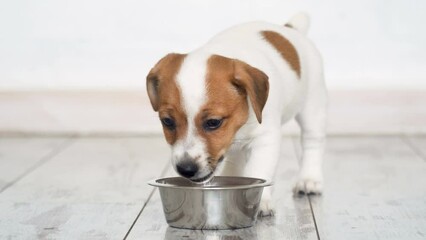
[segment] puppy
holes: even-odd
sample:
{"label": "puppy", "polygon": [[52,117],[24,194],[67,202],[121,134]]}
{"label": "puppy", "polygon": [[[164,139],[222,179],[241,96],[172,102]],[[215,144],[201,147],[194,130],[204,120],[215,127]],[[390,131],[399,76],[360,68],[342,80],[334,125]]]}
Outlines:
{"label": "puppy", "polygon": [[[302,129],[302,158],[300,172],[294,188],[295,193],[322,193],[322,163],[325,141],[327,94],[323,76],[322,59],[316,48],[306,37],[309,21],[306,15],[298,14],[283,26],[260,22],[247,23],[233,27],[217,35],[203,46],[187,54],[171,53],[160,60],[152,69],[146,78],[147,90],[153,109],[158,112],[166,140],[171,146],[173,168],[182,176],[198,183],[209,181],[214,175],[246,176],[272,179],[280,156],[281,144],[281,126],[294,117]],[[271,203],[271,190],[265,189],[260,207],[262,216],[274,213]]]}

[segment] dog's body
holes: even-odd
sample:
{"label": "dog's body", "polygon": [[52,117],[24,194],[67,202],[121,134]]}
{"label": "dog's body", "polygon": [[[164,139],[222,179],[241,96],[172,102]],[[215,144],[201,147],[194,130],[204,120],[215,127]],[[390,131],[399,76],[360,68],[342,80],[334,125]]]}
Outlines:
{"label": "dog's body", "polygon": [[[313,44],[305,37],[308,21],[307,16],[299,14],[284,26],[258,22],[248,23],[231,28],[217,35],[202,47],[188,54],[171,54],[162,59],[151,71],[147,78],[147,88],[154,110],[159,111],[167,141],[172,145],[172,162],[177,172],[193,181],[203,182],[211,178],[214,174],[258,177],[268,179],[273,177],[281,149],[281,125],[295,117],[302,130],[302,145],[303,149],[302,162],[299,178],[295,186],[295,192],[320,193],[322,189],[322,158],[325,140],[327,97],[322,68],[322,59]],[[264,194],[261,207],[264,214],[268,214],[272,210],[269,202],[271,193],[268,189]]]}

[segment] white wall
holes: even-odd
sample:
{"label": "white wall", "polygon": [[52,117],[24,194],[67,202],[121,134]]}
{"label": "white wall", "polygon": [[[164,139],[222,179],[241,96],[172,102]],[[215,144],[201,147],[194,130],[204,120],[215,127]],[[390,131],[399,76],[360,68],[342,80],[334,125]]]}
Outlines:
{"label": "white wall", "polygon": [[327,0],[323,1],[309,0],[153,0],[72,0],[47,0],[33,1],[15,0],[0,2],[0,89],[83,89],[144,88],[144,77],[151,66],[168,51],[186,52],[204,43],[210,36],[227,27],[242,22],[259,19],[282,24],[294,13],[302,10],[311,14],[312,22],[310,34],[324,55],[328,85],[333,89],[373,88],[398,89],[426,89],[426,14],[426,1],[405,0],[357,0],[349,1]]}

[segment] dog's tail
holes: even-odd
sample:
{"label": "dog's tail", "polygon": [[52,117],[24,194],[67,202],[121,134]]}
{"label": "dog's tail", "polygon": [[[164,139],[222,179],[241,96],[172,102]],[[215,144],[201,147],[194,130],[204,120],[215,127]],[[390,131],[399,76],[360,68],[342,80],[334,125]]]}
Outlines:
{"label": "dog's tail", "polygon": [[292,28],[306,35],[309,28],[310,22],[310,20],[308,14],[302,12],[293,16],[284,26]]}

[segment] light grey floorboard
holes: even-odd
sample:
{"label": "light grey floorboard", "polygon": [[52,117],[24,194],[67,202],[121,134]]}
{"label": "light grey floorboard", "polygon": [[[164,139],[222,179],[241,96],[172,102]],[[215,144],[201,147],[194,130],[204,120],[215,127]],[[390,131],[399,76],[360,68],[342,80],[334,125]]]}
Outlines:
{"label": "light grey floorboard", "polygon": [[60,152],[62,149],[70,144],[70,139],[66,138],[34,138],[22,137],[16,138],[0,138],[0,194],[18,180],[23,177],[31,171],[50,159],[56,154]]}
{"label": "light grey floorboard", "polygon": [[[283,158],[278,168],[274,188],[274,198],[277,212],[274,217],[260,218],[254,227],[231,231],[226,230],[212,231],[188,230],[172,228],[168,226],[165,220],[158,191],[156,191],[139,218],[127,239],[147,239],[151,240],[162,239],[166,240],[211,239],[219,240],[232,239],[257,240],[276,239],[317,239],[316,232],[308,200],[306,197],[298,198],[294,198],[291,189],[297,173],[298,166],[293,147],[290,139],[285,139],[283,145]],[[167,175],[174,175],[171,168]]]}
{"label": "light grey floorboard", "polygon": [[329,138],[324,167],[325,173],[325,191],[322,197],[311,197],[314,214],[321,239],[348,239],[384,239],[389,240],[396,239],[426,239],[426,163],[399,137],[369,137],[345,138]]}
{"label": "light grey floorboard", "polygon": [[162,139],[148,138],[83,138],[78,140],[69,147],[39,168],[30,173],[0,195],[0,239],[122,239],[135,219],[153,189],[145,184],[148,180],[159,176],[168,161],[169,154],[168,147]]}
{"label": "light grey floorboard", "polygon": [[414,136],[410,137],[405,137],[403,138],[404,140],[413,150],[415,152],[425,161],[426,161],[426,137],[424,136]]}

